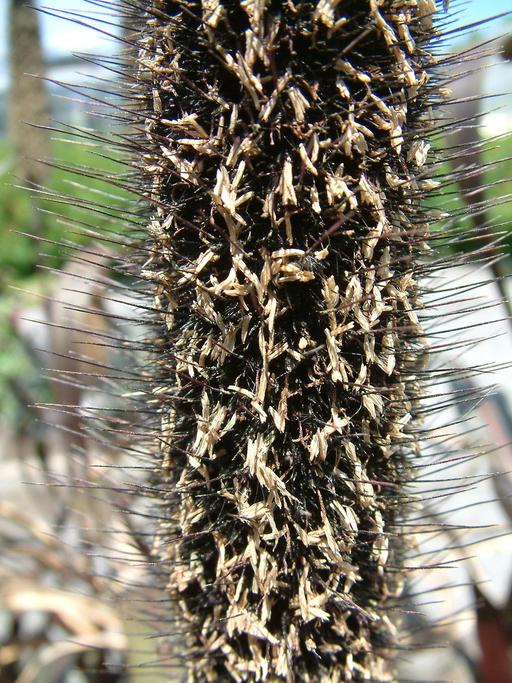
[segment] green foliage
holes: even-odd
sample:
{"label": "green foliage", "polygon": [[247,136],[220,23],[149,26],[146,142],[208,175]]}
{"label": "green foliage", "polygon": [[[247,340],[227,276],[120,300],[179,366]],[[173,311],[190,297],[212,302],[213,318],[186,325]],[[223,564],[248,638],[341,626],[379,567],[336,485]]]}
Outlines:
{"label": "green foliage", "polygon": [[[510,202],[510,197],[512,190],[512,134],[504,137],[497,141],[490,140],[485,146],[482,156],[482,163],[486,166],[485,181],[487,185],[486,200],[490,202],[488,218],[499,234],[506,233],[507,237],[503,238],[506,245],[502,251],[512,257],[512,206]],[[458,184],[453,180],[446,181],[453,169],[448,163],[443,163],[439,166],[436,176],[441,183],[440,188],[426,201],[429,207],[445,211],[452,216],[458,216],[457,220],[462,233],[468,230],[468,223],[470,216],[467,205],[463,201]],[[470,251],[473,245],[467,240],[462,241],[450,240],[450,251]],[[442,225],[433,225],[432,230],[444,230]]]}
{"label": "green foliage", "polygon": [[[73,144],[72,140],[59,138],[52,141],[52,155],[56,166],[50,174],[49,188],[38,191],[31,197],[31,192],[20,187],[11,170],[12,149],[4,142],[0,144],[0,156],[4,161],[0,176],[0,292],[6,289],[9,283],[15,283],[34,274],[37,264],[41,262],[40,252],[50,255],[52,266],[59,267],[68,259],[68,251],[62,245],[49,242],[38,242],[29,235],[38,233],[42,238],[56,242],[72,239],[76,244],[86,244],[91,238],[84,234],[87,229],[91,230],[104,228],[109,219],[95,216],[95,226],[86,226],[73,225],[73,221],[87,221],[85,210],[80,209],[80,204],[104,202],[113,208],[122,206],[126,196],[123,190],[119,190],[114,198],[110,193],[107,199],[104,194],[111,184],[95,178],[85,178],[76,173],[71,175],[68,170],[70,166],[78,171],[87,165],[106,175],[119,174],[122,168],[113,158],[108,158],[108,150],[104,151],[105,156],[100,155],[102,150],[85,143]],[[51,198],[52,194],[63,197],[59,202]],[[72,201],[65,200],[68,195],[73,197]]]}
{"label": "green foliage", "polygon": [[[48,189],[31,195],[30,191],[20,187],[12,171],[12,149],[4,140],[0,145],[0,159],[4,160],[0,168],[0,416],[23,431],[24,420],[28,418],[22,397],[16,395],[14,385],[34,397],[44,398],[44,387],[39,376],[39,370],[29,357],[11,323],[11,317],[26,307],[38,304],[42,301],[21,292],[12,292],[10,286],[47,294],[49,274],[36,266],[42,263],[57,268],[61,267],[69,257],[71,251],[60,243],[71,240],[77,244],[85,244],[93,239],[85,231],[104,228],[109,218],[95,215],[95,224],[87,227],[73,222],[88,220],[85,211],[80,208],[80,202],[106,203],[111,207],[123,206],[123,193],[120,189],[113,198],[110,193],[108,199],[104,196],[106,181],[72,175],[65,169],[71,166],[77,168],[89,166],[109,175],[119,173],[122,167],[112,159],[100,155],[100,151],[108,156],[108,150],[100,150],[85,143],[75,144],[71,140],[59,139],[52,141],[52,154],[58,167],[52,170]],[[49,242],[35,240],[30,234],[37,234]],[[51,194],[63,197],[59,202],[51,198]],[[73,195],[73,200],[68,203],[65,195]],[[40,257],[42,252],[50,258]]]}

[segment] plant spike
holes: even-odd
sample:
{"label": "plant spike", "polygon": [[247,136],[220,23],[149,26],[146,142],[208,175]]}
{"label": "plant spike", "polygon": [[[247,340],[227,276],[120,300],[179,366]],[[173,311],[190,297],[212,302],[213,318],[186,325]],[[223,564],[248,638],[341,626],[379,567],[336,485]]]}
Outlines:
{"label": "plant spike", "polygon": [[222,2],[150,2],[140,44],[138,82],[145,119],[144,157],[135,160],[155,207],[148,220],[149,255],[140,274],[154,289],[159,314],[152,342],[159,351],[152,370],[162,416],[161,449],[154,479],[159,482],[158,505],[167,537],[155,551],[187,636],[187,664],[191,681],[307,681],[392,680],[388,664],[397,646],[396,628],[386,604],[402,591],[404,541],[397,529],[411,462],[417,457],[417,441],[410,430],[422,391],[415,373],[424,367],[426,347],[420,323],[417,269],[427,250],[429,216],[421,204],[428,188],[429,106],[440,95],[431,74],[436,62],[425,47],[434,36],[432,2]]}

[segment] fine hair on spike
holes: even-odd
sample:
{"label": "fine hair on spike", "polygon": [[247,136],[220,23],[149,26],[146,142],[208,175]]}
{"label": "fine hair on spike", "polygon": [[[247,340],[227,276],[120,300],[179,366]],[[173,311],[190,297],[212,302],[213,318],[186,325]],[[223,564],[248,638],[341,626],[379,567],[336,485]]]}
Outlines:
{"label": "fine hair on spike", "polygon": [[[499,442],[481,435],[486,410],[504,400],[496,385],[510,367],[510,354],[488,352],[490,339],[506,348],[509,325],[504,248],[508,225],[495,225],[493,191],[486,148],[501,146],[501,136],[484,143],[478,138],[481,92],[465,92],[463,85],[499,53],[496,39],[451,53],[453,35],[478,28],[455,23],[461,4],[430,0],[88,0],[90,15],[42,6],[39,11],[94,29],[120,43],[117,56],[80,56],[103,75],[81,84],[59,83],[65,96],[85,102],[95,127],[52,123],[53,134],[90,153],[88,162],[53,159],[45,163],[69,175],[65,190],[57,194],[40,185],[34,190],[61,230],[59,239],[37,235],[42,247],[57,245],[71,256],[65,265],[40,264],[55,275],[58,290],[46,301],[53,401],[37,405],[39,415],[58,426],[69,451],[64,471],[48,472],[48,486],[68,490],[67,506],[92,562],[90,591],[100,590],[135,620],[134,652],[145,634],[152,645],[140,670],[160,673],[163,680],[196,683],[327,683],[428,680],[429,672],[411,673],[406,660],[449,641],[452,625],[488,598],[474,547],[510,532],[467,510],[502,500],[510,522],[512,488],[499,454],[512,432]],[[469,584],[469,604],[450,597]],[[509,39],[501,51],[508,60],[512,51]]]}

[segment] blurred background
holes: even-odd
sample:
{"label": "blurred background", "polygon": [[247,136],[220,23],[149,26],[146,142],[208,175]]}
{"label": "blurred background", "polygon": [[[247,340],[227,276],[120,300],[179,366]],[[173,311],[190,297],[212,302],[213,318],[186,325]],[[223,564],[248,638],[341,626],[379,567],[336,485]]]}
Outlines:
{"label": "blurred background", "polygon": [[[129,197],[120,187],[113,188],[101,177],[122,178],[123,169],[108,141],[124,124],[105,117],[104,101],[115,101],[115,66],[112,59],[129,40],[129,28],[117,29],[115,9],[79,0],[53,0],[50,8],[36,1],[40,13],[18,0],[0,0],[0,683],[83,683],[87,681],[157,681],[159,665],[153,665],[154,643],[149,618],[135,624],[127,606],[143,585],[144,527],[136,529],[123,511],[131,503],[100,488],[87,496],[79,484],[106,482],[136,488],[138,474],[123,469],[123,451],[83,434],[90,408],[116,405],[105,385],[116,372],[106,346],[91,344],[103,330],[106,315],[123,316],[131,301],[122,277],[111,280],[112,249],[101,237],[122,224]],[[409,592],[420,595],[417,612],[409,617],[411,638],[436,650],[404,658],[403,677],[490,683],[512,683],[512,556],[509,533],[512,519],[512,479],[494,473],[512,470],[512,422],[511,327],[504,303],[485,309],[504,295],[512,250],[512,68],[511,18],[506,17],[460,34],[459,27],[509,10],[510,0],[472,0],[453,4],[447,38],[439,52],[462,51],[470,56],[463,65],[454,65],[452,89],[460,104],[443,112],[443,118],[469,118],[479,111],[478,123],[460,127],[448,139],[438,134],[436,145],[452,148],[451,170],[459,174],[459,183],[445,183],[433,202],[441,210],[453,211],[461,230],[476,229],[487,246],[493,241],[486,226],[495,225],[507,257],[492,269],[483,263],[466,266],[462,254],[475,244],[456,237],[456,227],[450,223],[441,249],[461,256],[458,270],[443,274],[448,292],[453,281],[470,292],[481,281],[480,302],[462,324],[467,329],[485,323],[472,337],[485,337],[473,349],[436,355],[440,367],[480,367],[478,377],[470,374],[457,390],[467,398],[451,409],[448,422],[464,422],[464,430],[448,438],[445,423],[433,424],[432,459],[441,463],[430,479],[439,480],[448,448],[462,463],[446,477],[464,476],[479,487],[469,486],[463,500],[432,503],[431,520],[453,525],[438,542],[418,552],[418,562],[466,557],[459,567],[423,580]],[[489,362],[501,363],[499,375],[488,376]],[[459,145],[470,142],[472,154],[461,158]],[[78,129],[95,130],[96,140],[86,140]],[[80,175],[85,166],[94,169],[93,178]],[[116,289],[115,301],[105,298],[112,284]],[[483,386],[497,385],[482,398]],[[454,344],[465,340],[458,328]],[[73,244],[81,244],[85,251],[74,253]],[[469,195],[465,202],[460,195],[461,185]],[[450,645],[438,651],[438,639]],[[478,191],[485,174],[486,192]],[[451,556],[437,550],[451,547]],[[99,61],[83,55],[103,55]]]}
{"label": "blurred background", "polygon": [[[154,681],[162,665],[155,663],[154,629],[150,622],[151,591],[145,588],[143,526],[135,530],[125,511],[134,504],[126,494],[138,481],[114,443],[93,435],[100,429],[123,430],[124,422],[93,420],[91,411],[115,406],[112,385],[120,374],[117,366],[109,366],[108,339],[97,336],[105,332],[107,315],[133,317],[124,277],[110,272],[113,248],[103,238],[109,229],[118,235],[125,227],[124,215],[129,211],[128,193],[108,181],[122,182],[124,170],[110,141],[113,135],[126,133],[126,124],[106,118],[107,103],[116,102],[113,56],[127,47],[127,28],[119,30],[115,10],[84,2],[54,2],[50,8],[36,2],[39,12],[21,0],[0,0],[0,683],[96,683],[126,681]],[[133,622],[129,602],[136,601],[145,618]],[[81,131],[94,129],[95,138],[87,139]],[[117,330],[126,337],[131,331]]]}

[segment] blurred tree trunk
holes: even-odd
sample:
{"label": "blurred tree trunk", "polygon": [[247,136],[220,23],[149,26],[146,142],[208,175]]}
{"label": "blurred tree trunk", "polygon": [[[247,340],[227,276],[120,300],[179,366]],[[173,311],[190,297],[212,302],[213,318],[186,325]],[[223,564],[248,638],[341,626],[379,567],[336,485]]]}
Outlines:
{"label": "blurred tree trunk", "polygon": [[10,78],[9,105],[9,132],[11,140],[14,144],[16,153],[16,169],[18,176],[30,186],[46,183],[49,168],[36,160],[47,158],[49,154],[49,131],[29,126],[27,122],[45,126],[49,124],[49,98],[44,80],[33,76],[44,76],[45,72],[41,43],[38,12],[26,4],[26,0],[11,0],[9,20]]}

